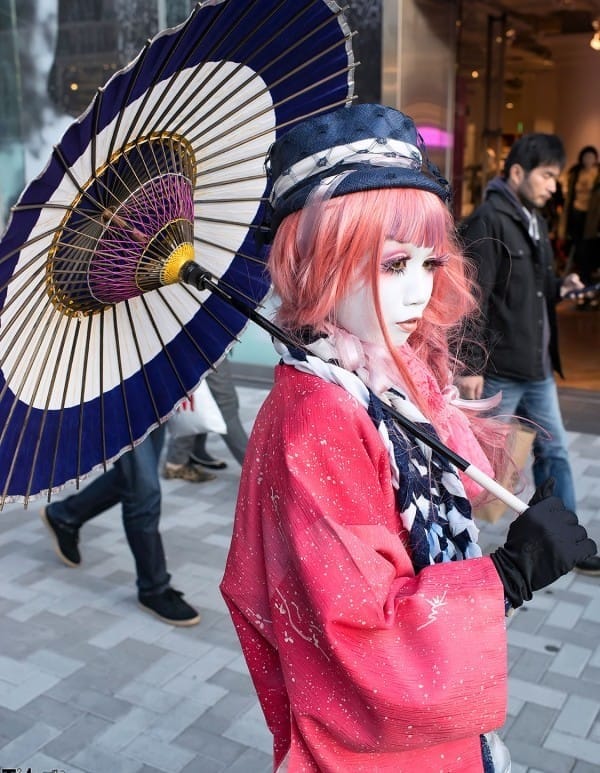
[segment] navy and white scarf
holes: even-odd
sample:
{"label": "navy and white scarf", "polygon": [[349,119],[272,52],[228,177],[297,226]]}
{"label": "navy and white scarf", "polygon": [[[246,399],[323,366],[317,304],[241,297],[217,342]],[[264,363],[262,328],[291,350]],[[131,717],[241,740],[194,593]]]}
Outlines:
{"label": "navy and white scarf", "polygon": [[[308,355],[303,351],[276,343],[275,347],[282,357],[284,363],[338,385],[354,396],[368,412],[389,454],[392,482],[396,492],[397,507],[404,527],[408,534],[412,561],[416,572],[431,564],[479,557],[483,554],[477,542],[478,530],[471,517],[471,508],[457,470],[452,464],[419,440],[407,436],[390,412],[388,403],[396,410],[411,420],[418,422],[427,433],[437,438],[435,430],[418,409],[399,388],[389,390],[379,397],[355,374],[341,367],[333,360],[326,361],[317,356]],[[322,344],[308,345],[317,351]]]}

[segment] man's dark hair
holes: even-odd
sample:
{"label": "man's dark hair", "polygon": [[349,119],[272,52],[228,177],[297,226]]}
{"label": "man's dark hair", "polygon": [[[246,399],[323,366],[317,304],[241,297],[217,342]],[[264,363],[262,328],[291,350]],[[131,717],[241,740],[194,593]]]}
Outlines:
{"label": "man's dark hair", "polygon": [[512,146],[504,163],[503,176],[507,180],[511,167],[515,164],[519,164],[527,174],[539,166],[558,165],[561,169],[564,165],[566,158],[565,150],[561,139],[556,134],[536,133],[532,133],[521,136]]}

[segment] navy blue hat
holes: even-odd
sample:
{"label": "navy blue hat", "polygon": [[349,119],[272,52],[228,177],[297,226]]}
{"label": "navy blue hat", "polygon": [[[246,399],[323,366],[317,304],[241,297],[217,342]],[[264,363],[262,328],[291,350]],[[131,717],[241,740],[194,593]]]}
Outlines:
{"label": "navy blue hat", "polygon": [[436,166],[429,161],[423,141],[410,117],[390,107],[377,104],[356,104],[310,118],[292,128],[271,146],[267,159],[267,168],[272,180],[270,202],[272,210],[270,227],[273,235],[283,218],[304,206],[310,193],[324,180],[340,175],[330,196],[338,196],[359,191],[393,187],[416,188],[436,193],[444,202],[450,198],[450,187]]}

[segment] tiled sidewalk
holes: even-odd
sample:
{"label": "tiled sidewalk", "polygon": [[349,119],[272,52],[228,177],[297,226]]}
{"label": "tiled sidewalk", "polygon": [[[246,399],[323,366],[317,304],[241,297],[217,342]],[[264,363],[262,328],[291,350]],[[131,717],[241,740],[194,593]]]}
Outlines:
{"label": "tiled sidewalk", "polygon": [[[161,525],[174,584],[203,612],[200,626],[178,630],[149,617],[136,605],[133,567],[117,508],[87,525],[82,533],[83,566],[79,569],[65,568],[55,557],[34,503],[27,512],[17,505],[7,506],[0,516],[0,767],[31,767],[32,773],[57,770],[67,773],[264,773],[271,770],[270,740],[218,588],[229,540],[239,470],[218,438],[211,439],[213,452],[231,462],[215,481],[203,485],[164,480],[164,512]],[[510,664],[510,713],[503,733],[514,758],[512,773],[591,773],[600,771],[600,580],[569,574],[514,615],[509,624]],[[570,448],[578,486],[579,514],[597,540],[600,535],[600,436],[570,433]],[[239,391],[248,429],[265,392],[242,387]],[[508,519],[482,528],[482,545],[487,551],[503,541]]]}

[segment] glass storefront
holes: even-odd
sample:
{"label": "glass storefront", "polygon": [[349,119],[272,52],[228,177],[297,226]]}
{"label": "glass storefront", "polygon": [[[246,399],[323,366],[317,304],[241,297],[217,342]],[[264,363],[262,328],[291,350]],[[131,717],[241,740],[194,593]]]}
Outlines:
{"label": "glass storefront", "polygon": [[171,26],[184,20],[195,4],[192,0],[9,0],[0,0],[0,157],[3,173],[0,183],[0,226],[5,225],[9,209],[26,183],[41,172],[53,147],[71,121],[85,110],[97,88],[106,82],[113,72],[123,66],[135,56],[147,39],[155,34],[160,26]]}
{"label": "glass storefront", "polygon": [[443,0],[383,0],[383,41],[382,101],[403,111],[413,118],[426,144],[430,158],[451,181],[454,139],[454,109],[457,5]]}
{"label": "glass storefront", "polygon": [[8,211],[25,182],[24,155],[21,126],[22,110],[16,17],[16,0],[1,0],[0,11],[0,167],[2,171],[0,178],[0,233],[6,222]]}

